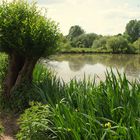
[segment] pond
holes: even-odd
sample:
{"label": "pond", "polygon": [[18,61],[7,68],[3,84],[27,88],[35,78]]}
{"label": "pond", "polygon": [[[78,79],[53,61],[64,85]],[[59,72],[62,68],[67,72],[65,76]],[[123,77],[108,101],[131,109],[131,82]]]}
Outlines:
{"label": "pond", "polygon": [[135,80],[135,79],[139,80],[140,78],[140,55],[136,55],[116,54],[61,54],[63,55],[58,55],[54,56],[49,60],[45,60],[46,65],[56,73],[57,77],[61,78],[62,79],[66,82],[69,82],[71,79],[75,78],[79,80],[80,79],[84,79],[84,77],[92,79],[94,79],[95,76],[97,81],[103,80],[104,82],[105,78],[105,74],[106,70],[109,70],[109,72],[111,67],[115,74],[117,74],[117,69],[121,74],[125,73],[128,79],[131,80]]}

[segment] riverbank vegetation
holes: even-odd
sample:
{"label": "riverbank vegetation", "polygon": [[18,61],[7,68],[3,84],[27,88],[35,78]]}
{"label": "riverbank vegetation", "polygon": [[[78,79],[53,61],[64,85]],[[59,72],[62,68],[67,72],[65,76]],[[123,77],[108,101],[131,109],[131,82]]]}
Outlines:
{"label": "riverbank vegetation", "polygon": [[[119,72],[117,76],[115,76],[112,71],[111,73],[106,72],[106,78],[105,82],[101,82],[97,85],[96,81],[86,80],[81,81],[73,80],[66,84],[59,79],[57,79],[55,75],[44,67],[43,65],[38,63],[35,68],[33,74],[33,83],[30,85],[26,85],[17,92],[14,93],[10,105],[6,102],[5,106],[0,106],[12,111],[17,112],[23,112],[18,121],[20,129],[16,137],[20,140],[38,140],[38,138],[51,140],[55,139],[66,140],[64,139],[73,140],[82,140],[80,139],[89,140],[104,140],[108,139],[117,140],[121,139],[122,140],[139,140],[140,136],[140,120],[139,122],[140,114],[140,86],[139,81],[132,82],[128,81],[125,75],[120,75]],[[0,103],[4,103],[2,99]]]}
{"label": "riverbank vegetation", "polygon": [[[139,81],[129,82],[124,74],[123,76],[119,74],[115,76],[112,71],[110,73],[106,71],[106,78],[105,82],[96,83],[96,80],[85,80],[79,81],[75,79],[72,80],[67,84],[58,78],[39,61],[43,57],[47,57],[57,50],[58,46],[63,44],[67,48],[67,44],[71,46],[76,44],[75,49],[79,44],[80,48],[90,48],[89,46],[93,45],[93,41],[96,40],[96,45],[102,36],[94,34],[87,34],[79,27],[72,27],[67,39],[61,36],[62,41],[60,45],[60,34],[57,26],[54,21],[46,18],[46,16],[42,16],[35,3],[29,4],[23,0],[19,1],[14,1],[10,3],[4,2],[0,6],[0,51],[3,52],[0,56],[0,121],[2,125],[0,123],[0,135],[5,129],[1,118],[1,114],[6,120],[6,114],[12,115],[18,118],[19,129],[16,133],[16,139],[21,140],[82,140],[140,140],[140,86]],[[138,35],[136,35],[131,38],[131,32],[126,33],[126,39],[133,43],[135,41],[133,50],[131,49],[129,43],[120,35],[112,37],[107,37],[107,44],[110,46],[107,50],[113,51],[115,53],[119,52],[128,53],[130,50],[135,52],[134,48],[138,49],[137,44],[139,44]],[[119,43],[119,49],[114,48],[114,45],[118,46]],[[75,42],[76,37],[79,41],[79,43]]]}
{"label": "riverbank vegetation", "polygon": [[69,31],[69,34],[66,36],[62,36],[63,39],[62,48],[61,52],[66,53],[128,53],[126,54],[140,53],[140,21],[138,20],[131,20],[126,26],[125,32],[122,34],[119,33],[119,34],[111,36],[106,36],[100,35],[93,33],[87,33],[78,25],[72,26]]}
{"label": "riverbank vegetation", "polygon": [[70,140],[104,140],[108,139],[113,140],[134,140],[132,139],[139,140],[140,136],[140,124],[139,120],[140,116],[140,107],[139,109],[140,101],[140,87],[139,83],[135,82],[130,82],[126,79],[125,74],[122,78],[119,73],[116,77],[112,72],[110,73],[106,73],[106,81],[97,85],[94,81],[87,81],[85,80],[81,81],[73,80],[67,84],[63,83],[43,67],[38,65],[36,71],[39,75],[42,74],[46,77],[42,80],[41,76],[34,79],[38,79],[33,91],[35,95],[39,95],[41,103],[30,103],[31,107],[24,112],[21,116],[19,120],[20,130],[17,135],[18,139],[30,139],[36,140],[40,138],[45,140],[45,138],[51,139]]}

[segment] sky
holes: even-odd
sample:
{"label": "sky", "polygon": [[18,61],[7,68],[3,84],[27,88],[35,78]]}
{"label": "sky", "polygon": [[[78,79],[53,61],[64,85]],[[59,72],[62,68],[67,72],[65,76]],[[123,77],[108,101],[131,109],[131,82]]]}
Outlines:
{"label": "sky", "polygon": [[140,20],[140,0],[37,0],[38,5],[39,7],[43,7],[47,9],[47,16],[52,19],[59,23],[60,30],[64,35],[68,34],[70,27],[74,25],[78,25],[82,27],[87,33],[91,33],[93,32],[98,34],[107,35],[112,35],[124,32],[126,24],[131,20],[134,19]]}

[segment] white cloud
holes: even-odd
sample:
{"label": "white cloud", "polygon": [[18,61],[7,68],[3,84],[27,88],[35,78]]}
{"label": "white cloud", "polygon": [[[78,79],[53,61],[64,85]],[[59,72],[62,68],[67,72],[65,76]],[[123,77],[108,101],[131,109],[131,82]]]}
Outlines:
{"label": "white cloud", "polygon": [[[38,3],[40,7],[46,7],[48,12],[48,17],[50,17],[57,22],[60,23],[60,27],[61,31],[65,34],[67,34],[69,29],[72,25],[79,25],[88,32],[94,32],[100,34],[115,34],[124,32],[126,24],[127,23],[132,19],[140,19],[140,1],[138,0],[87,0],[38,0]],[[12,0],[7,0],[10,1]]]}
{"label": "white cloud", "polygon": [[70,27],[70,26],[75,25],[77,24],[81,26],[88,32],[93,32],[101,34],[116,34],[124,31],[126,23],[131,19],[136,19],[134,18],[140,19],[140,15],[139,8],[135,9],[134,8],[130,6],[130,4],[126,2],[127,1],[118,3],[113,0],[65,0],[65,2],[59,4],[55,3],[50,5],[42,5],[48,8],[48,16],[60,23],[60,27],[63,33],[67,34]]}

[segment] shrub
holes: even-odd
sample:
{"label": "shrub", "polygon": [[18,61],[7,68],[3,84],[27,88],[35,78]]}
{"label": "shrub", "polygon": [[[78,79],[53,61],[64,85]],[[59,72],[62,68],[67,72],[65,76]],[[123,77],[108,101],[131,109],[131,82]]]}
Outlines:
{"label": "shrub", "polygon": [[54,132],[49,128],[49,125],[51,125],[51,122],[49,118],[51,114],[48,105],[43,105],[39,103],[31,103],[31,108],[30,108],[24,111],[26,112],[20,116],[19,120],[20,130],[18,134],[17,135],[18,140],[45,140],[45,139],[49,140],[49,136],[50,138],[51,136],[50,134]]}
{"label": "shrub", "polygon": [[91,34],[83,34],[73,39],[71,43],[72,45],[72,47],[83,48],[91,48],[94,41],[94,40],[98,38],[98,35],[94,33],[89,33]]}
{"label": "shrub", "polygon": [[107,45],[107,40],[110,38],[107,36],[103,36],[105,37],[100,37],[100,38],[95,40],[92,45],[92,48],[98,49],[96,48],[102,48],[106,50],[107,48],[106,43]]}
{"label": "shrub", "polygon": [[[42,64],[37,64],[35,67],[33,74],[33,83],[31,83],[27,81],[24,83],[19,87],[18,87],[12,91],[11,97],[9,101],[9,103],[2,95],[0,98],[0,105],[1,109],[10,110],[14,111],[15,112],[22,112],[31,105],[28,103],[32,101],[36,101],[40,102],[43,101],[43,96],[41,95],[41,91],[37,86],[43,82],[45,78],[49,80],[51,76],[52,75],[50,71],[45,68]],[[44,103],[46,103],[45,100]]]}
{"label": "shrub", "polygon": [[133,47],[134,47],[136,52],[139,53],[140,53],[140,38],[133,43]]}
{"label": "shrub", "polygon": [[4,127],[2,125],[0,121],[0,138],[1,136],[2,135],[4,131]]}
{"label": "shrub", "polygon": [[115,37],[111,37],[107,42],[107,49],[111,49],[113,53],[130,53],[130,49],[132,51],[130,48],[130,47],[127,40],[122,36],[113,36]]}
{"label": "shrub", "polygon": [[8,59],[7,55],[0,53],[0,90],[2,87],[2,85],[6,75],[8,64]]}

